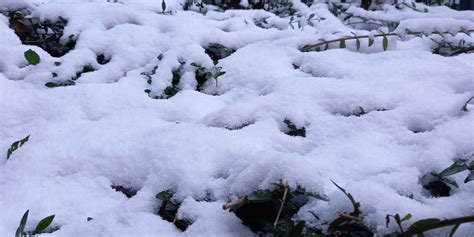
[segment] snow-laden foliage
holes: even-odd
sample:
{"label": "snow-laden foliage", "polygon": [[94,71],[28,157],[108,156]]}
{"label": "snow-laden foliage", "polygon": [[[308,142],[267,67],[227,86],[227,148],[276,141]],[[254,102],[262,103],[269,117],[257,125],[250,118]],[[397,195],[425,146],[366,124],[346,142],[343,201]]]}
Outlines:
{"label": "snow-laden foliage", "polygon": [[[249,0],[228,10],[196,1],[130,0],[2,0],[0,5],[0,149],[6,152],[0,167],[0,235],[52,232],[50,236],[253,236],[256,232],[334,234],[338,231],[384,234],[418,231],[422,223],[429,226],[464,223],[455,229],[458,236],[467,236],[474,231],[474,225],[467,223],[474,210],[473,169],[471,159],[474,152],[474,58],[473,49],[474,13],[405,0],[343,3],[339,1],[316,1],[309,6],[297,0],[259,8]],[[264,210],[262,219],[248,219],[254,209]],[[433,236],[445,234],[452,230],[445,228],[427,232]],[[271,221],[270,226],[263,227],[262,220]]]}

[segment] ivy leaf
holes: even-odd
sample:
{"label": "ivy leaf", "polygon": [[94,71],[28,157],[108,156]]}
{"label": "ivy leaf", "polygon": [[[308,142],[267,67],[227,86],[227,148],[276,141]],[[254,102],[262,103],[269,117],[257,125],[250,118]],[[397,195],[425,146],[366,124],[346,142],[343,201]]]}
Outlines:
{"label": "ivy leaf", "polygon": [[51,224],[55,216],[56,215],[51,215],[41,220],[36,227],[34,232],[37,234],[44,230],[45,229]]}
{"label": "ivy leaf", "polygon": [[304,226],[305,228],[305,221],[302,221],[300,222],[292,228],[290,232],[289,233],[288,237],[297,237],[301,236],[301,235],[303,231]]}
{"label": "ivy leaf", "polygon": [[356,45],[357,51],[359,51],[361,44],[360,45],[360,40],[358,39],[356,39]]}
{"label": "ivy leaf", "polygon": [[346,219],[341,217],[339,217],[335,219],[329,224],[328,230],[331,232],[337,229],[337,227],[339,227],[342,223],[346,221]]}
{"label": "ivy leaf", "polygon": [[388,47],[388,39],[385,35],[383,38],[383,47],[384,51],[386,51]]}
{"label": "ivy leaf", "polygon": [[373,38],[369,38],[368,41],[368,47],[371,47],[374,43],[374,39]]}
{"label": "ivy leaf", "polygon": [[272,197],[272,193],[269,191],[264,191],[261,190],[253,192],[247,196],[247,200],[254,203],[262,203],[271,201]]}
{"label": "ivy leaf", "polygon": [[29,139],[30,135],[29,135],[24,138],[18,141],[15,141],[7,151],[7,157],[6,159],[8,160],[14,151],[18,149],[18,148],[23,146]]}
{"label": "ivy leaf", "polygon": [[40,61],[40,58],[38,54],[34,51],[30,49],[26,51],[25,50],[24,55],[25,59],[27,60],[29,64],[33,65],[37,65]]}
{"label": "ivy leaf", "polygon": [[156,196],[156,198],[164,201],[169,200],[170,200],[173,195],[170,191],[163,191],[159,192]]}
{"label": "ivy leaf", "polygon": [[340,46],[338,47],[342,48],[346,48],[345,40],[343,38],[340,42]]}
{"label": "ivy leaf", "polygon": [[21,219],[20,224],[16,231],[15,236],[16,237],[20,237],[23,232],[24,234],[24,229],[26,225],[26,223],[28,218],[29,210],[27,210],[24,214]]}

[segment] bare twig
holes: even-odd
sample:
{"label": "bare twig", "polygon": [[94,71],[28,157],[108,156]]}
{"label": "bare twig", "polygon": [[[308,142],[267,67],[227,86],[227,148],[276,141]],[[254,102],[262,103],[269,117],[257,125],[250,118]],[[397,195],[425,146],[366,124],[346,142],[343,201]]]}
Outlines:
{"label": "bare twig", "polygon": [[223,209],[226,210],[244,203],[248,200],[246,199],[248,198],[245,197],[241,198],[233,202],[223,205]]}
{"label": "bare twig", "polygon": [[354,216],[347,213],[342,213],[341,212],[340,217],[351,220],[357,221],[361,221],[361,218],[359,217]]}
{"label": "bare twig", "polygon": [[277,216],[274,223],[274,227],[276,227],[282,211],[284,206],[284,204],[286,200],[288,192],[288,184],[285,184],[284,187],[285,188],[284,191],[282,200],[281,205],[277,214]]}

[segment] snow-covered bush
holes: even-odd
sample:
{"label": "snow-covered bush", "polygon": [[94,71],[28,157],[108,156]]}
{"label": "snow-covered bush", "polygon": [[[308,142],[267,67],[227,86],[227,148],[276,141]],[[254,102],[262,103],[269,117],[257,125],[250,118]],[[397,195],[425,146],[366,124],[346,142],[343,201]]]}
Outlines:
{"label": "snow-covered bush", "polygon": [[33,222],[50,213],[56,213],[52,236],[82,235],[87,236],[252,236],[256,234],[332,236],[357,233],[366,236],[425,234],[436,236],[452,230],[461,236],[472,234],[472,156],[474,151],[473,110],[474,83],[473,50],[474,14],[470,11],[457,11],[431,2],[401,1],[296,1],[269,2],[236,1],[226,7],[212,6],[199,1],[135,0],[106,1],[0,0],[0,147],[8,155],[0,165],[0,188],[7,191],[0,196],[0,235],[10,236],[18,229],[20,233],[33,233],[34,227],[22,220],[18,228],[19,210],[34,210]]}

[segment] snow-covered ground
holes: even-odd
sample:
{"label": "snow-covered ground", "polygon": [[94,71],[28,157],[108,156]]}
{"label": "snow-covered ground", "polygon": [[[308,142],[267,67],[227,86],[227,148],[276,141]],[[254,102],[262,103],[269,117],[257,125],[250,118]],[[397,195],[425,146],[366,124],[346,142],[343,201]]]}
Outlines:
{"label": "snow-covered ground", "polygon": [[[318,39],[352,31],[329,12],[323,3],[299,9],[307,15],[313,13],[325,19],[302,29],[288,27],[289,20],[261,10],[239,10],[202,14],[190,11],[180,11],[178,3],[168,2],[167,9],[178,11],[162,15],[161,1],[128,1],[124,4],[101,1],[23,1],[1,0],[0,7],[29,6],[35,18],[56,19],[60,16],[68,20],[64,35],[78,35],[76,48],[61,58],[54,58],[38,47],[23,44],[8,25],[8,18],[0,14],[0,152],[6,151],[13,142],[30,135],[29,141],[0,164],[0,236],[13,236],[24,211],[30,209],[29,230],[44,216],[55,214],[54,224],[61,228],[47,236],[253,236],[252,232],[232,213],[222,210],[223,203],[259,189],[271,188],[272,183],[282,180],[328,196],[329,202],[313,200],[301,209],[296,218],[316,225],[334,219],[339,211],[351,211],[351,203],[332,183],[331,179],[353,194],[362,205],[365,224],[382,234],[396,230],[395,226],[385,227],[386,214],[410,213],[417,219],[432,217],[449,218],[474,214],[474,182],[464,184],[465,173],[453,177],[459,184],[450,197],[431,198],[420,184],[420,177],[432,171],[438,172],[451,165],[455,159],[474,152],[474,105],[468,105],[468,113],[460,109],[474,93],[474,53],[448,57],[430,53],[429,39],[417,38],[405,41],[390,37],[388,50],[384,52],[381,40],[377,40],[372,48],[361,46],[361,52],[355,52],[354,45],[347,42],[347,49],[334,49],[321,52],[301,52],[299,48]],[[197,91],[192,63],[212,68],[213,63],[204,50],[212,42],[238,50],[217,63],[226,73],[214,81],[207,81],[202,91]],[[178,215],[195,221],[184,233],[154,213],[159,203],[155,196],[159,191],[175,189],[177,198],[183,202]],[[474,12],[456,12],[441,6],[434,8],[432,18],[445,19],[446,23],[440,30],[449,30],[449,24],[474,24]],[[156,96],[171,84],[173,71],[184,61],[178,93],[169,99],[153,99],[143,90],[148,89]],[[74,86],[50,88],[43,85],[52,80],[67,80],[85,65],[92,65],[97,71],[82,74]],[[306,130],[306,137],[293,137],[285,134],[285,117]],[[27,65],[23,53],[31,48],[41,56],[39,65]],[[140,191],[130,199],[110,186],[120,184]],[[463,224],[456,233],[461,237],[474,233],[474,224]],[[95,60],[99,53],[112,58],[109,63],[102,65]],[[150,85],[142,74],[151,70],[158,65]],[[266,17],[270,28],[257,27],[255,22]],[[349,116],[361,107],[368,113],[361,116]],[[414,21],[416,13],[397,18]],[[212,196],[212,202],[198,202],[206,196]],[[317,221],[308,211],[316,212],[321,219]]]}

